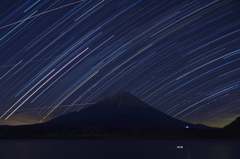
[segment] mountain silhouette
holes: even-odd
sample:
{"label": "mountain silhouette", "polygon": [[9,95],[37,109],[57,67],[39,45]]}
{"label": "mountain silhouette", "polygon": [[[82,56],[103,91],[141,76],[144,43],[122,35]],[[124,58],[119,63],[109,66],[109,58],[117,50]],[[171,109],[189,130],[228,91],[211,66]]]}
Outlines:
{"label": "mountain silhouette", "polygon": [[119,92],[105,98],[93,105],[79,111],[80,112],[75,112],[64,115],[51,120],[41,125],[55,127],[77,127],[96,126],[110,128],[118,128],[141,127],[145,127],[152,128],[170,126],[184,127],[187,126],[197,128],[203,128],[208,127],[203,125],[199,126],[186,122],[177,119],[165,114],[158,110],[150,106],[136,97],[131,94],[127,92]]}
{"label": "mountain silhouette", "polygon": [[223,127],[223,130],[228,131],[234,131],[238,133],[240,133],[240,117],[237,117],[234,121],[227,125]]}
{"label": "mountain silhouette", "polygon": [[240,117],[237,117],[234,121],[227,125],[222,128],[222,132],[225,137],[225,138],[236,139],[240,139]]}

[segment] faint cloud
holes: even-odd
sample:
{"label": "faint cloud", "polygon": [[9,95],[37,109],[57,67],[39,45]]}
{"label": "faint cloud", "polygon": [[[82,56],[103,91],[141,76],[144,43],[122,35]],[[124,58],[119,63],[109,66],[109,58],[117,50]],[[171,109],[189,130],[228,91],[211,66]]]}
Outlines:
{"label": "faint cloud", "polygon": [[[31,116],[29,112],[23,112],[21,113],[15,114],[8,119],[6,121],[4,118],[0,120],[0,125],[9,125],[13,126],[20,125],[26,125],[40,123],[38,122],[42,119],[38,118],[33,118],[32,114]],[[46,119],[50,120],[54,118],[55,117],[49,117]]]}

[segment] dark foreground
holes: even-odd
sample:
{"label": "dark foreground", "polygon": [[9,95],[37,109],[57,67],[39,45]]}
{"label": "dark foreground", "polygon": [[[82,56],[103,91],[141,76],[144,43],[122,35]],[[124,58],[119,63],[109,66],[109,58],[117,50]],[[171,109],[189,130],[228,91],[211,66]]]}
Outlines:
{"label": "dark foreground", "polygon": [[67,159],[65,158],[75,159],[135,159],[133,158],[140,159],[196,159],[239,159],[240,153],[239,149],[240,145],[240,140],[90,140],[87,139],[83,140],[2,140],[0,143],[0,159],[55,159]]}
{"label": "dark foreground", "polygon": [[148,128],[129,128],[121,129],[105,128],[95,127],[73,128],[56,128],[36,127],[32,127],[2,126],[0,129],[0,139],[240,139],[240,133],[233,131],[226,130],[222,129],[194,129],[180,128],[173,126],[169,126],[162,128],[156,128],[152,129]]}

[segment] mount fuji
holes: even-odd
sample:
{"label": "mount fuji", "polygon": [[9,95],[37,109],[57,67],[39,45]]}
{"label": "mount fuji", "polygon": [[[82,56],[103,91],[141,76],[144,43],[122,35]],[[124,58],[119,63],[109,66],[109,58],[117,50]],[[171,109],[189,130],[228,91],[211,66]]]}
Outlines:
{"label": "mount fuji", "polygon": [[84,127],[88,126],[95,127],[95,126],[109,128],[120,128],[139,127],[156,128],[168,126],[186,127],[186,126],[194,128],[209,128],[203,125],[197,124],[197,125],[182,121],[172,117],[150,106],[133,95],[127,92],[119,92],[105,98],[93,105],[81,110],[78,112],[74,112],[58,117],[40,125],[49,127]]}

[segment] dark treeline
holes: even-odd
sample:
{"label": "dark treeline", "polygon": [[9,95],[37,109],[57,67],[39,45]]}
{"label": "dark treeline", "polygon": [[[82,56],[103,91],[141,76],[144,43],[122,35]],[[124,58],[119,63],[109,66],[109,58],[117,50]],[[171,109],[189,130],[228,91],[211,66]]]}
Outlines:
{"label": "dark treeline", "polygon": [[121,129],[107,128],[95,127],[73,128],[46,128],[42,127],[40,128],[28,127],[6,126],[2,126],[0,129],[0,139],[240,139],[240,133],[234,130],[222,129],[192,129],[180,128],[173,126],[169,126],[162,128],[153,128],[155,129],[147,128],[127,128]]}

